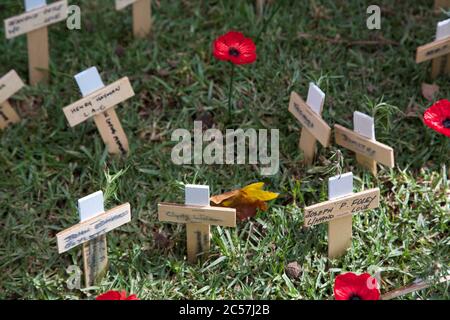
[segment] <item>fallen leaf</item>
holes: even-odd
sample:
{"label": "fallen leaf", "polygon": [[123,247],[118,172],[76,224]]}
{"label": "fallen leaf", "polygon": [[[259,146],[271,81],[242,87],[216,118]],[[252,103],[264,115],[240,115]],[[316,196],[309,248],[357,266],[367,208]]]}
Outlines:
{"label": "fallen leaf", "polygon": [[439,91],[439,86],[435,84],[432,84],[422,83],[421,88],[422,93],[423,97],[429,101],[434,101],[435,99],[435,97]]}
{"label": "fallen leaf", "polygon": [[213,205],[226,207],[235,208],[237,215],[237,219],[241,221],[255,216],[258,209],[265,211],[269,208],[268,207],[266,202],[277,198],[279,194],[263,190],[264,182],[257,182],[259,183],[254,183],[243,188],[209,198]]}

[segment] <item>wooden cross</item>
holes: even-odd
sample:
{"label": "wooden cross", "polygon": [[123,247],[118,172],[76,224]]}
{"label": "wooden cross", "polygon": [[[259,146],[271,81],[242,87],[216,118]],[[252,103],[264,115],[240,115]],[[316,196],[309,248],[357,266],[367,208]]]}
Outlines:
{"label": "wooden cross", "polygon": [[102,191],[99,191],[78,200],[78,209],[80,217],[80,222],[70,228],[60,232],[56,235],[58,248],[60,254],[65,252],[83,243],[83,257],[86,287],[90,287],[98,282],[106,272],[108,267],[108,262],[106,233],[111,231],[131,221],[131,208],[129,203],[124,204],[105,212],[104,207],[104,200]]}
{"label": "wooden cross", "polygon": [[392,168],[394,167],[394,152],[392,148],[375,140],[375,136],[374,119],[366,114],[356,111],[353,118],[354,124],[354,131],[348,129],[338,124],[334,125],[336,144],[355,152],[358,163],[369,169],[372,174],[377,175],[377,162]]}
{"label": "wooden cross", "polygon": [[9,102],[9,98],[19,91],[24,85],[21,79],[15,71],[11,70],[10,72],[3,76],[0,80],[0,130],[2,130],[14,123],[20,122],[20,118],[16,111],[14,110]]}
{"label": "wooden cross", "polygon": [[93,117],[96,125],[104,142],[108,148],[108,152],[112,154],[127,154],[129,150],[128,141],[114,107],[118,104],[134,96],[134,92],[128,78],[125,77],[107,86],[104,85],[100,76],[96,68],[92,67],[76,75],[75,78],[83,96],[82,99],[68,106],[63,109],[65,115],[71,128]]}
{"label": "wooden cross", "polygon": [[179,223],[185,223],[187,236],[187,257],[189,263],[195,263],[198,258],[207,256],[210,249],[210,225],[230,227],[236,227],[236,209],[231,208],[215,207],[210,206],[209,186],[201,185],[185,185],[185,205],[166,203],[162,203],[158,204],[158,215],[159,221]]}
{"label": "wooden cross", "polygon": [[48,6],[45,0],[25,0],[25,6],[26,12],[20,15],[4,20],[5,28],[6,38],[10,39],[27,33],[28,58],[29,64],[29,80],[31,85],[35,85],[41,82],[47,84],[49,75],[48,71],[49,67],[49,55],[48,32],[47,27],[53,24],[67,19],[68,13],[68,7],[67,0],[58,1]]}
{"label": "wooden cross", "polygon": [[346,249],[350,247],[352,235],[352,214],[365,210],[373,209],[379,207],[380,189],[376,188],[357,193],[353,193],[353,174],[350,172],[345,174],[336,176],[329,179],[329,184],[328,188],[329,200],[325,202],[313,205],[305,208],[305,219],[304,226],[309,227],[326,222],[328,222],[328,256],[331,260],[345,254]]}
{"label": "wooden cross", "polygon": [[116,0],[116,10],[121,10],[132,4],[133,20],[133,33],[136,38],[146,38],[151,32],[152,25],[152,21],[151,16],[152,16],[151,5],[151,0]]}
{"label": "wooden cross", "polygon": [[319,141],[324,147],[328,147],[330,143],[331,129],[326,122],[322,119],[321,115],[323,108],[325,98],[325,94],[321,91],[319,87],[310,82],[307,101],[306,104],[303,99],[295,92],[291,92],[289,107],[289,111],[293,114],[303,127],[300,134],[299,147],[304,152],[304,163],[307,165],[311,165],[314,160],[316,152],[316,141]]}
{"label": "wooden cross", "polygon": [[434,8],[436,12],[440,12],[441,9],[449,9],[450,7],[450,0],[435,0]]}
{"label": "wooden cross", "polygon": [[431,77],[434,79],[441,74],[450,74],[450,19],[447,19],[438,23],[437,26],[436,36],[434,41],[425,45],[418,47],[416,53],[416,63],[421,63],[432,59],[432,68]]}

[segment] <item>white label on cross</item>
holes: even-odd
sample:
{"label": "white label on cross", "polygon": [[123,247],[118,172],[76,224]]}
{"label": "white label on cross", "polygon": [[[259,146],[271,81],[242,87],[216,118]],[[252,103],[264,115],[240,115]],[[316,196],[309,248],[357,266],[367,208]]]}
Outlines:
{"label": "white label on cross", "polygon": [[347,173],[329,178],[328,187],[328,192],[329,200],[333,200],[333,199],[345,196],[353,193],[353,172],[349,172]]}
{"label": "white label on cross", "polygon": [[75,79],[84,98],[85,97],[98,90],[104,87],[104,84],[98,71],[96,67],[92,67],[88,69],[76,75],[75,74]]}
{"label": "white label on cross", "polygon": [[46,0],[25,0],[25,10],[28,12],[33,10],[47,5]]}
{"label": "white label on cross", "polygon": [[369,139],[374,140],[375,140],[375,131],[374,118],[367,115],[358,111],[356,111],[355,110],[353,119],[354,125],[354,131],[359,134]]}
{"label": "white label on cross", "polygon": [[436,35],[436,40],[438,40],[446,38],[450,36],[450,19],[449,19],[442,21],[438,22],[437,26]]}
{"label": "white label on cross", "polygon": [[104,207],[104,199],[102,190],[89,195],[78,200],[78,209],[81,223],[82,222],[105,212]]}
{"label": "white label on cross", "polygon": [[307,100],[307,104],[316,114],[320,115],[320,114],[322,110],[325,99],[325,94],[318,86],[313,83],[310,83],[308,93]]}
{"label": "white label on cross", "polygon": [[209,206],[210,204],[210,193],[209,186],[207,185],[193,185],[189,184],[185,186],[185,204],[188,205],[205,206]]}

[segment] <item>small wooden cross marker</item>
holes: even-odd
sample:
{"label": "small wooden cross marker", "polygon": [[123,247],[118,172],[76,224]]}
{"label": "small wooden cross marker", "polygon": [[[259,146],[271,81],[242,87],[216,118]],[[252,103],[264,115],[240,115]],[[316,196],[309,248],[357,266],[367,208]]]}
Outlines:
{"label": "small wooden cross marker", "polygon": [[48,32],[47,27],[52,24],[65,20],[68,15],[67,11],[68,7],[67,0],[58,1],[48,6],[45,0],[25,0],[26,13],[4,20],[5,28],[6,38],[10,39],[27,33],[28,58],[29,62],[29,80],[31,85],[35,85],[41,82],[48,83],[49,55]]}
{"label": "small wooden cross marker", "polygon": [[313,205],[305,208],[305,219],[304,226],[309,227],[326,222],[328,222],[328,257],[331,259],[336,258],[344,254],[346,250],[351,245],[352,231],[352,214],[365,210],[373,209],[379,207],[380,190],[376,188],[357,193],[353,193],[353,176],[352,172],[330,178],[328,190],[329,196],[329,201]]}
{"label": "small wooden cross marker", "polygon": [[330,143],[331,129],[321,116],[325,99],[325,94],[321,91],[319,87],[312,83],[310,83],[307,100],[306,104],[304,101],[296,92],[292,92],[290,97],[289,110],[303,126],[299,142],[299,148],[304,152],[304,163],[307,165],[311,165],[314,160],[316,152],[316,141],[319,141],[324,147],[328,147]]}
{"label": "small wooden cross marker", "polygon": [[112,154],[127,154],[129,149],[128,141],[114,107],[118,104],[134,96],[134,92],[128,78],[125,77],[107,86],[104,85],[100,76],[96,68],[92,67],[76,75],[75,78],[83,96],[82,99],[68,106],[63,109],[65,115],[71,128],[93,117],[96,125],[104,142],[108,148],[108,152]]}
{"label": "small wooden cross marker", "polygon": [[152,25],[152,21],[151,0],[116,0],[116,10],[121,10],[132,4],[133,20],[133,33],[136,38],[144,38],[148,36],[151,32]]}
{"label": "small wooden cross marker", "polygon": [[437,26],[435,41],[417,48],[416,57],[416,63],[421,63],[432,59],[432,69],[431,76],[434,80],[440,74],[450,74],[450,19],[447,19],[438,23]]}
{"label": "small wooden cross marker", "polygon": [[20,118],[9,102],[8,99],[20,90],[24,85],[21,79],[15,71],[11,70],[10,72],[3,76],[0,80],[0,130],[2,130],[14,123],[20,122]]}
{"label": "small wooden cross marker", "polygon": [[354,131],[348,129],[342,126],[337,124],[334,126],[336,143],[341,146],[355,152],[358,163],[369,169],[372,174],[377,175],[377,162],[378,162],[391,168],[394,167],[394,152],[392,148],[375,140],[374,118],[357,111],[354,114]]}
{"label": "small wooden cross marker", "polygon": [[70,228],[56,234],[57,240],[58,250],[60,254],[65,252],[83,243],[83,257],[86,287],[90,287],[98,282],[106,272],[108,267],[108,262],[106,233],[111,231],[131,221],[131,208],[129,203],[124,204],[105,212],[103,193],[99,191],[78,200],[78,209],[80,217],[80,222]]}
{"label": "small wooden cross marker", "polygon": [[210,206],[209,186],[201,185],[185,185],[185,205],[172,204],[168,203],[162,203],[158,204],[158,215],[159,221],[179,223],[186,223],[188,260],[189,263],[195,263],[200,257],[204,257],[208,255],[210,247],[210,225],[230,227],[236,227],[236,209],[231,208],[213,207]]}

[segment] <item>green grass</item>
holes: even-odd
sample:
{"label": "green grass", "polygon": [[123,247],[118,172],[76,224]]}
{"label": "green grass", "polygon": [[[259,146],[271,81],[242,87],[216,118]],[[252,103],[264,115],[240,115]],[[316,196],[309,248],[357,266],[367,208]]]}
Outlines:
{"label": "green grass", "polygon": [[[360,1],[284,1],[258,42],[258,60],[254,65],[238,67],[235,85],[235,117],[231,127],[280,129],[281,172],[273,177],[261,177],[253,165],[176,166],[171,161],[171,133],[177,128],[193,129],[193,119],[207,119],[216,127],[224,131],[227,108],[228,65],[214,60],[211,54],[211,40],[231,29],[243,31],[247,36],[256,37],[263,24],[254,15],[254,1],[154,1],[154,31],[151,40],[134,40],[131,31],[131,11],[114,12],[113,1],[74,1],[82,7],[82,31],[68,31],[62,22],[50,28],[52,84],[24,88],[12,101],[25,120],[0,134],[0,299],[85,299],[111,288],[131,291],[143,299],[331,299],[335,275],[346,271],[365,272],[372,264],[384,268],[382,287],[383,292],[409,284],[417,278],[444,275],[449,272],[449,182],[445,173],[450,157],[448,140],[425,127],[419,116],[431,104],[421,96],[421,82],[431,83],[428,64],[415,65],[415,48],[433,40],[436,22],[447,16],[432,14],[432,1],[377,1],[382,8],[382,30],[376,31],[366,29],[367,5]],[[188,265],[185,260],[185,226],[157,222],[156,205],[161,201],[183,202],[183,183],[209,184],[213,195],[255,182],[264,180],[270,190],[280,192],[282,197],[272,203],[269,210],[233,229],[212,227],[211,257],[199,265]],[[328,150],[321,148],[314,167],[306,168],[301,165],[302,155],[298,149],[299,125],[287,109],[290,92],[294,90],[305,98],[309,81],[317,81],[327,95],[323,117],[331,125],[338,123],[351,128],[353,110],[375,115],[377,139],[395,148],[396,166],[393,170],[382,169],[377,177],[358,167],[353,154],[334,145]],[[99,286],[80,290],[68,290],[66,268],[73,264],[82,268],[81,250],[77,248],[61,255],[57,252],[55,234],[77,222],[76,199],[101,189],[107,192],[107,208],[126,202],[132,205],[132,222],[108,234],[110,271]],[[80,97],[73,75],[93,65],[97,65],[106,84],[128,75],[137,95],[116,108],[130,142],[131,154],[125,158],[109,156],[92,121],[70,129],[61,109]],[[354,215],[352,247],[344,257],[331,261],[327,257],[327,224],[303,229],[303,207],[326,199],[327,178],[341,171],[354,171],[356,190],[378,186],[383,194],[380,209]],[[0,75],[15,68],[23,78],[27,77],[26,38],[21,37],[10,41],[0,40]],[[442,284],[401,298],[406,299],[449,299],[448,285]],[[0,6],[0,20],[22,12],[21,1],[6,0]],[[303,271],[298,279],[289,279],[285,274],[285,266],[295,260]],[[449,77],[440,77],[437,81],[441,88],[437,98],[449,98]],[[351,41],[379,39],[390,39],[396,44],[358,45]],[[331,39],[339,38],[347,41],[337,43],[299,36],[304,33]],[[155,240],[155,232],[161,232],[170,239],[168,245]],[[272,4],[265,13],[266,20],[275,8]]]}

